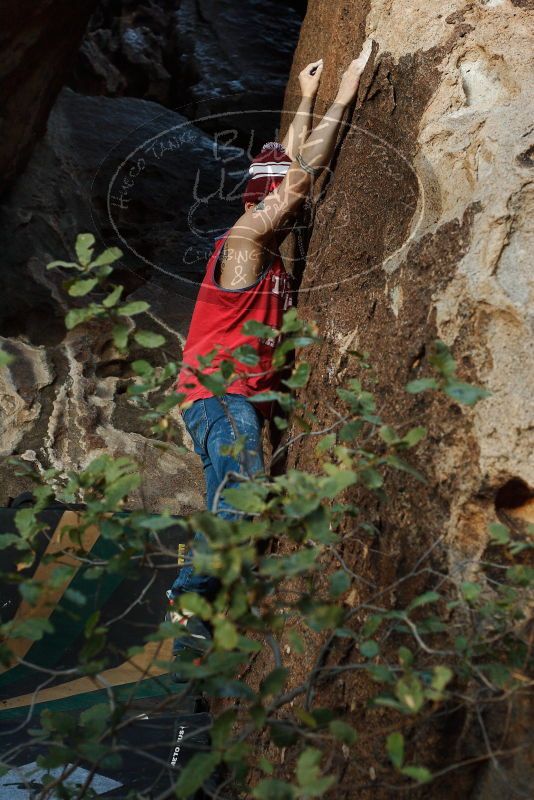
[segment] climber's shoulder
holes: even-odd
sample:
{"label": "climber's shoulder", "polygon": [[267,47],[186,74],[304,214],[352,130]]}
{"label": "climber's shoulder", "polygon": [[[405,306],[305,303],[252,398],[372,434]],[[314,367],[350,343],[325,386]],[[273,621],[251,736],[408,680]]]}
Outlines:
{"label": "climber's shoulder", "polygon": [[215,272],[215,279],[221,288],[229,290],[244,289],[256,282],[262,271],[268,255],[267,250],[262,240],[251,232],[243,225],[235,225],[230,230],[221,249]]}

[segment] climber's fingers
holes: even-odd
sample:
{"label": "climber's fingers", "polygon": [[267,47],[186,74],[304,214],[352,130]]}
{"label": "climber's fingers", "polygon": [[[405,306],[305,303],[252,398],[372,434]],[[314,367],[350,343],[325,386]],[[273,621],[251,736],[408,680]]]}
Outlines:
{"label": "climber's fingers", "polygon": [[311,76],[315,76],[322,71],[323,65],[323,59],[321,58],[317,61],[312,61],[304,67],[304,69],[300,71],[299,76],[300,80],[305,79]]}
{"label": "climber's fingers", "polygon": [[370,37],[364,43],[360,52],[359,56],[350,63],[345,73],[358,77],[362,74],[372,53],[373,41]]}
{"label": "climber's fingers", "polygon": [[321,72],[323,67],[323,60],[322,58],[317,61],[312,62],[305,67],[301,74],[310,75],[315,75]]}
{"label": "climber's fingers", "polygon": [[338,101],[348,103],[352,102],[356,96],[360,79],[372,53],[373,39],[367,39],[363,46],[359,56],[351,62],[343,74],[341,79],[337,97]]}
{"label": "climber's fingers", "polygon": [[299,74],[299,81],[303,94],[313,97],[317,93],[323,66],[323,59],[319,59],[318,61],[312,62],[305,67]]}

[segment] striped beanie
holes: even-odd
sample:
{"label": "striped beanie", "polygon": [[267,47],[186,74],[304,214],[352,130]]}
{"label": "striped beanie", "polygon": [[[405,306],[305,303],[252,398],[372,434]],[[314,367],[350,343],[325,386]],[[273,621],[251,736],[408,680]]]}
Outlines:
{"label": "striped beanie", "polygon": [[279,186],[286,174],[292,162],[288,156],[282,144],[275,142],[268,142],[262,148],[260,154],[253,159],[249,169],[249,178],[243,194],[243,202],[257,203]]}

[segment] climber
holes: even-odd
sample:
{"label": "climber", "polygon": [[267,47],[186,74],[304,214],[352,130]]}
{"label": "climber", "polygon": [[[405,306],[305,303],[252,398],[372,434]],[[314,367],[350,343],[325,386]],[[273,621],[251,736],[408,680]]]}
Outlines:
{"label": "climber", "polygon": [[[367,39],[358,58],[352,61],[343,74],[335,100],[314,130],[310,133],[311,108],[318,89],[323,67],[322,59],[308,65],[299,75],[302,100],[282,144],[269,143],[251,164],[250,175],[243,197],[245,210],[230,230],[218,240],[209,260],[194,310],[183,354],[183,365],[175,389],[183,395],[183,419],[204,469],[207,508],[223,518],[234,519],[237,514],[221,494],[221,485],[229,489],[239,484],[228,476],[234,473],[253,475],[264,471],[261,435],[263,421],[272,414],[271,404],[252,403],[250,398],[257,393],[278,388],[278,374],[272,367],[272,353],[276,343],[274,339],[258,340],[242,333],[242,326],[246,320],[255,320],[276,328],[280,327],[284,311],[291,306],[291,278],[285,270],[279,252],[280,243],[287,234],[287,224],[309,194],[315,178],[329,165],[344,112],[356,97],[360,78],[371,53],[372,41]],[[219,587],[213,577],[195,573],[190,563],[181,570],[168,594],[171,605],[168,618],[180,621],[187,629],[187,638],[176,639],[175,653],[210,635],[200,619],[174,610],[173,601],[181,592],[192,591],[211,598]],[[199,368],[198,358],[217,350],[209,366],[201,369],[203,375],[213,373],[232,351],[245,344],[254,346],[260,359],[253,367],[240,363],[236,367],[237,376],[223,396],[215,396],[189,368]],[[221,446],[234,444],[238,436],[244,437],[245,446],[238,457],[221,453]],[[195,534],[195,549],[206,548],[202,534]]]}

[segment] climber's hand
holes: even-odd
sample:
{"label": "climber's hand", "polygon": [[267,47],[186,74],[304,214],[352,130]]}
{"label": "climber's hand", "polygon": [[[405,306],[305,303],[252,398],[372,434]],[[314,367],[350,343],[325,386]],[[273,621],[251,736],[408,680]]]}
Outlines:
{"label": "climber's hand", "polygon": [[317,93],[323,68],[323,58],[309,64],[300,72],[298,77],[302,96],[307,97],[314,98]]}
{"label": "climber's hand", "polygon": [[373,41],[367,38],[363,46],[360,54],[357,58],[353,60],[343,74],[336,98],[336,102],[341,104],[348,105],[353,101],[356,96],[360,79],[371,54]]}

